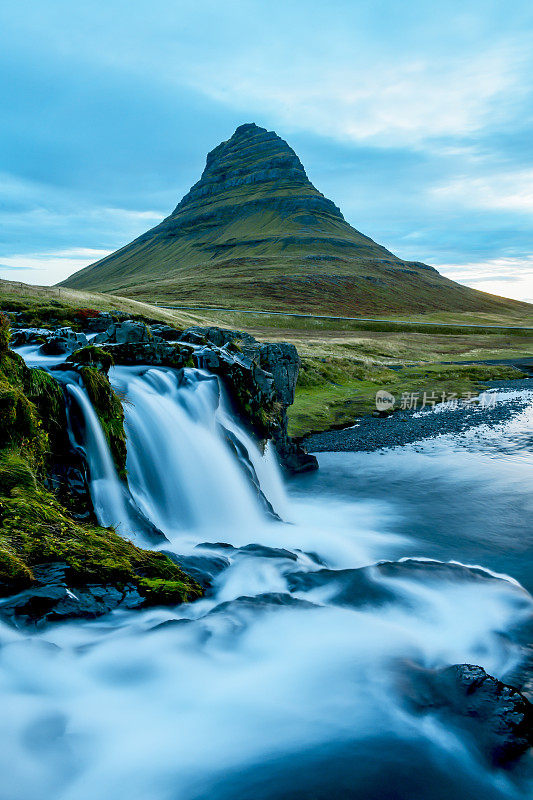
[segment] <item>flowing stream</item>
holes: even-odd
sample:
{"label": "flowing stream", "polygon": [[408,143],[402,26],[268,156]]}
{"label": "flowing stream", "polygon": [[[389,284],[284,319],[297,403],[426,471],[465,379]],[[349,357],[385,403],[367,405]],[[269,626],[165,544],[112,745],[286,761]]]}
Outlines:
{"label": "flowing stream", "polygon": [[128,489],[118,480],[97,418],[82,387],[74,379],[67,388],[83,415],[93,502],[102,525],[114,521],[122,535],[133,537],[137,513],[167,538],[159,544],[145,544],[178,554],[194,567],[211,575],[212,587],[204,599],[187,606],[116,612],[98,620],[63,623],[33,633],[19,632],[0,624],[0,776],[0,800],[324,800],[340,796],[365,800],[464,800],[471,798],[518,800],[529,797],[533,785],[524,770],[514,774],[490,768],[466,736],[434,714],[416,712],[408,701],[412,673],[459,663],[477,664],[502,680],[514,676],[524,660],[523,631],[533,616],[532,581],[526,558],[531,541],[533,454],[533,404],[506,426],[381,452],[319,455],[320,471],[294,479],[285,490],[272,451],[261,452],[234,419],[217,380],[204,371],[120,367],[109,375],[124,403],[128,449]]}

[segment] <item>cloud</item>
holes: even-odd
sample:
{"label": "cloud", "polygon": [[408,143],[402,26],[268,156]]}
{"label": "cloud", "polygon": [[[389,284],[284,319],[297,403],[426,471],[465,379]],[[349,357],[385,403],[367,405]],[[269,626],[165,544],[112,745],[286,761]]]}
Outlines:
{"label": "cloud", "polygon": [[452,205],[494,210],[513,211],[529,214],[533,214],[533,168],[505,173],[485,175],[481,177],[463,176],[454,179],[448,183],[433,188],[430,192],[435,200]]}
{"label": "cloud", "polygon": [[41,285],[52,285],[62,280],[74,272],[108,255],[112,251],[90,248],[75,248],[51,253],[26,253],[3,258],[0,267],[0,278],[13,278],[8,273],[12,271],[17,271],[17,278],[24,282],[37,283]]}
{"label": "cloud", "polygon": [[438,268],[441,273],[454,280],[476,289],[483,291],[533,303],[533,255],[516,258],[496,258],[478,262],[461,264],[441,264]]}
{"label": "cloud", "polygon": [[[310,52],[295,58],[290,81],[284,80],[285,64],[267,66],[260,58],[245,65],[242,58],[222,65],[208,75],[209,65],[203,65],[191,82],[194,87],[220,102],[239,108],[253,109],[274,116],[290,129],[311,131],[316,134],[354,142],[372,142],[378,145],[417,145],[428,140],[445,137],[463,137],[504,120],[512,110],[511,95],[524,92],[522,77],[528,60],[509,45],[495,47],[487,52],[460,57],[439,57],[410,55],[398,61],[381,57],[369,66],[369,57],[333,58],[324,63]],[[465,149],[456,145],[450,151]]]}

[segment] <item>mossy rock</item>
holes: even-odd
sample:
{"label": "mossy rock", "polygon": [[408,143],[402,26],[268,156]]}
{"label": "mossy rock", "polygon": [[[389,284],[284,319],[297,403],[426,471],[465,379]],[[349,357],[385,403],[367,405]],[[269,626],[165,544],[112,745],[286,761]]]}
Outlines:
{"label": "mossy rock", "polygon": [[126,459],[127,455],[126,440],[124,429],[124,414],[121,402],[111,386],[107,377],[94,367],[82,366],[79,370],[88,395],[100,421],[111,451],[118,474],[122,479],[126,479]]}
{"label": "mossy rock", "polygon": [[17,450],[5,449],[0,452],[0,495],[5,496],[10,496],[13,489],[17,488],[32,489],[36,489],[36,476],[28,463]]}
{"label": "mossy rock", "polygon": [[[193,600],[202,594],[200,587],[164,554],[141,549],[118,535],[114,530],[75,522],[60,505],[55,497],[38,482],[20,452],[11,450],[0,453],[0,582],[3,586],[3,593],[8,594],[33,581],[32,567],[43,563],[60,562],[66,564],[69,584],[76,586],[91,584],[113,585],[122,588],[128,585],[135,585],[146,604],[175,603]],[[5,471],[12,468],[8,479]]]}
{"label": "mossy rock", "polygon": [[91,366],[106,374],[114,364],[114,357],[105,349],[92,345],[79,349],[67,357],[67,362],[83,366]]}
{"label": "mossy rock", "polygon": [[[45,488],[50,442],[67,431],[62,387],[46,371],[29,369],[18,355],[7,349],[6,336],[1,332],[4,324],[0,317],[0,594],[9,595],[35,584],[34,567],[52,562],[60,562],[66,565],[66,578],[70,586],[81,587],[90,584],[113,586],[119,589],[134,585],[146,604],[175,603],[192,600],[202,595],[201,588],[164,554],[144,550],[119,536],[114,530],[74,521],[55,496]],[[107,378],[92,367],[84,366],[80,370],[89,394],[101,419],[120,470],[124,471],[126,454],[121,403],[111,388]]]}

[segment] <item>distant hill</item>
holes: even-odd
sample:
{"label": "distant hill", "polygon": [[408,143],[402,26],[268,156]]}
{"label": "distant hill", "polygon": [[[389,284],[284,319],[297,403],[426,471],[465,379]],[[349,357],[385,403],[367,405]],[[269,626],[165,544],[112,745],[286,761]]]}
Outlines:
{"label": "distant hill", "polygon": [[356,315],[375,313],[442,311],[477,311],[501,313],[528,305],[472,290],[441,276],[434,268],[418,262],[404,261],[348,224],[339,209],[312,185],[295,151],[279,136],[252,123],[239,126],[231,138],[210,152],[202,176],[168,218],[121,249],[69,277],[61,285],[75,289],[109,292],[145,301],[269,310],[289,310]]}

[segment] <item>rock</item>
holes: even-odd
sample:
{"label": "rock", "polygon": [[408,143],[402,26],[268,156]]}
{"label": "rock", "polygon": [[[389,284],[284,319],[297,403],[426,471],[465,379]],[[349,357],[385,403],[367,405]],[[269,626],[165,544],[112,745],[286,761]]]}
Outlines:
{"label": "rock", "polygon": [[256,543],[250,543],[250,544],[240,547],[237,552],[246,554],[247,556],[252,555],[261,558],[284,559],[296,562],[298,557],[292,552],[283,548],[271,547]]}
{"label": "rock", "polygon": [[185,329],[180,338],[183,341],[210,343],[218,347],[222,347],[227,344],[236,342],[245,344],[258,345],[257,340],[251,335],[243,331],[224,329],[216,327],[206,327],[195,326]]}
{"label": "rock", "polygon": [[41,625],[47,622],[64,620],[72,618],[94,618],[108,613],[117,608],[134,608],[145,602],[134,586],[127,585],[121,590],[111,585],[89,585],[81,587],[69,587],[65,579],[67,565],[59,561],[35,567],[33,571],[37,585],[0,601],[0,616],[13,623],[27,625]]}
{"label": "rock", "polygon": [[230,562],[227,558],[219,556],[183,555],[178,555],[170,551],[163,550],[163,552],[175,563],[196,580],[198,584],[205,589],[210,587],[217,576],[230,566]]}
{"label": "rock", "polygon": [[181,337],[182,331],[176,329],[168,325],[160,324],[162,325],[151,325],[150,329],[152,336],[169,341],[176,341]]}
{"label": "rock", "polygon": [[86,330],[89,332],[96,332],[98,333],[105,332],[114,322],[112,314],[108,312],[99,312],[97,315],[86,318]]}
{"label": "rock", "polygon": [[295,345],[287,343],[269,343],[261,346],[259,350],[259,363],[262,368],[272,375],[277,396],[284,406],[289,406],[294,402],[296,385],[301,362]]}
{"label": "rock", "polygon": [[127,320],[121,323],[114,323],[108,327],[106,331],[99,334],[93,340],[93,344],[110,343],[124,344],[141,343],[148,343],[152,339],[152,335],[149,329],[143,322],[131,320]]}
{"label": "rock", "polygon": [[369,605],[379,606],[395,600],[396,596],[394,592],[381,583],[373,580],[371,571],[367,568],[332,570],[327,568],[311,572],[296,572],[287,576],[288,586],[292,592],[306,592],[328,587],[328,602],[337,605],[357,608]]}
{"label": "rock", "polygon": [[69,354],[82,347],[87,346],[88,342],[87,338],[84,333],[77,332],[68,327],[59,328],[53,332],[41,346],[40,350],[43,354],[50,355],[58,355]]}
{"label": "rock", "polygon": [[434,713],[467,732],[484,756],[496,766],[508,766],[526,752],[533,743],[533,706],[518,690],[501,682],[487,673],[482,667],[468,664],[459,664],[436,670],[412,670],[406,681],[410,705],[421,713]]}
{"label": "rock", "polygon": [[167,366],[177,368],[181,368],[189,363],[194,349],[188,344],[173,345],[163,340],[152,339],[148,342],[133,342],[122,344],[105,344],[104,349],[111,354],[116,364],[131,365],[137,364],[142,365]]}
{"label": "rock", "polygon": [[317,604],[302,599],[296,598],[287,593],[277,592],[271,592],[250,596],[240,596],[233,600],[222,602],[209,611],[207,616],[237,612],[238,613],[249,610],[254,611],[270,611],[279,609],[281,607],[305,609],[320,608]]}
{"label": "rock", "polygon": [[24,328],[12,330],[10,344],[11,347],[17,347],[29,344],[43,344],[52,334],[51,330],[43,328]]}

